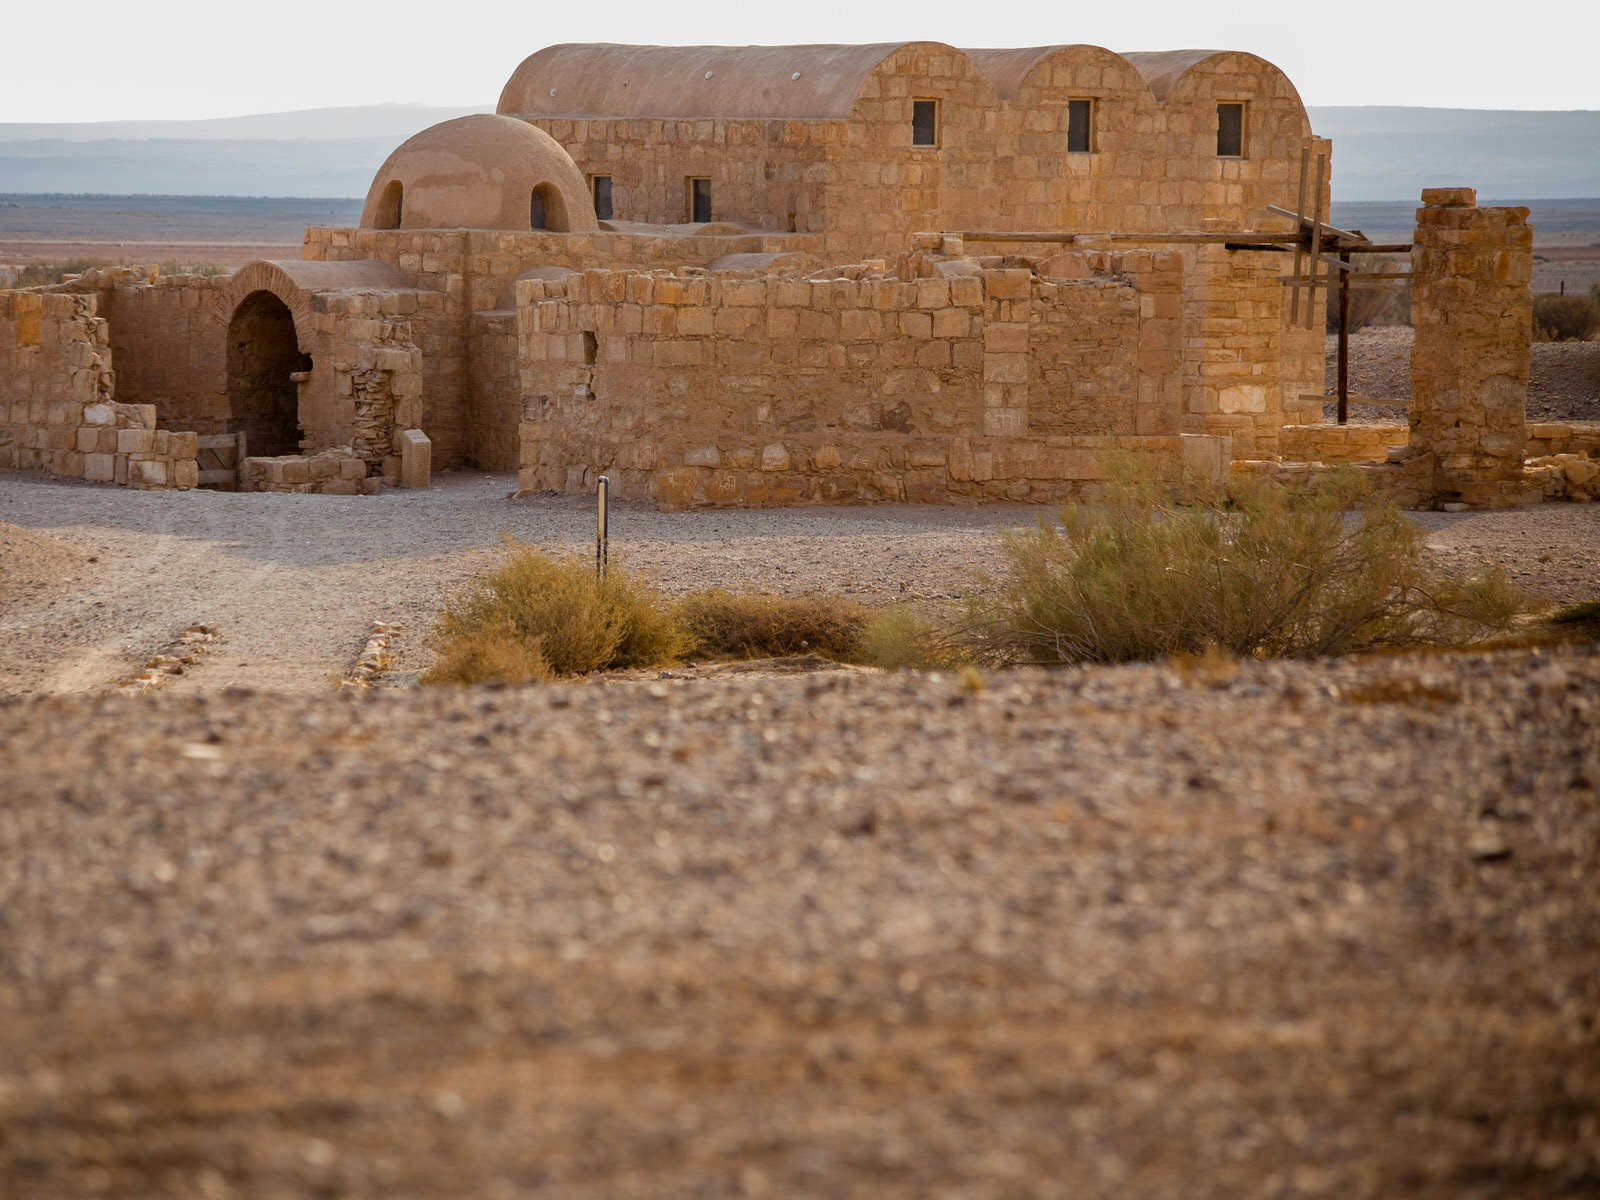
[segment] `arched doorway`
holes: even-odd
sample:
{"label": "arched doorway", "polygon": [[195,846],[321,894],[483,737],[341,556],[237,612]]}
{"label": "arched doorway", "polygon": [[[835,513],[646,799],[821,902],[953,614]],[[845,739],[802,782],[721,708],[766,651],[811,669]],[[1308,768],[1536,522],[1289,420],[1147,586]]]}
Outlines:
{"label": "arched doorway", "polygon": [[311,370],[311,357],[300,352],[292,315],[283,301],[270,292],[260,290],[249,293],[236,309],[229,324],[227,352],[227,388],[230,416],[230,432],[245,432],[249,456],[273,456],[299,453],[301,434],[299,423],[298,384],[292,375]]}

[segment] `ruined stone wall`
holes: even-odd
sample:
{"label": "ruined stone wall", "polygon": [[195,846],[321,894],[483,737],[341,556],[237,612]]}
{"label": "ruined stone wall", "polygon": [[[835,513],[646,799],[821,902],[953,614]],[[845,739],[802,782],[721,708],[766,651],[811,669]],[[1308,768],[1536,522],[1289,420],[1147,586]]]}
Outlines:
{"label": "ruined stone wall", "polygon": [[1378,463],[1386,461],[1391,448],[1406,447],[1409,427],[1399,422],[1341,425],[1325,423],[1284,425],[1280,431],[1278,452],[1284,460],[1295,462],[1319,462],[1331,465],[1364,462]]}
{"label": "ruined stone wall", "polygon": [[840,503],[863,500],[1054,499],[1101,477],[1103,452],[1114,445],[1142,450],[1175,471],[1179,464],[1180,257],[1137,251],[1104,264],[1117,270],[1078,280],[1040,279],[1024,267],[920,278],[751,279],[596,271],[517,285],[521,388],[530,416],[521,426],[522,488],[576,491],[589,488],[598,472],[612,472],[620,492],[669,506]]}
{"label": "ruined stone wall", "polygon": [[34,291],[0,291],[0,467],[43,472],[63,477],[154,488],[193,487],[197,478],[195,434],[157,430],[152,406],[120,404],[113,399],[112,356],[107,322],[97,315],[95,294]]}
{"label": "ruined stone wall", "polygon": [[470,463],[487,470],[516,470],[520,465],[520,426],[523,413],[516,313],[509,311],[474,313],[469,332],[471,375],[467,416],[466,457]]}
{"label": "ruined stone wall", "polygon": [[1440,501],[1496,506],[1522,502],[1528,487],[1524,477],[1525,419],[1531,328],[1532,231],[1526,208],[1478,208],[1472,188],[1424,189],[1412,249],[1412,397],[1409,415],[1412,470],[1420,473],[1421,486]]}
{"label": "ruined stone wall", "polygon": [[392,436],[397,429],[433,426],[460,462],[464,432],[464,409],[442,407],[426,394],[423,345],[429,338],[430,319],[442,316],[443,296],[405,290],[400,292],[328,293],[313,297],[312,306],[317,344],[313,355],[324,367],[313,374],[313,389],[301,395],[300,413],[310,450],[321,451],[348,446],[375,470],[393,453]]}
{"label": "ruined stone wall", "polygon": [[124,402],[154,405],[160,426],[208,434],[229,432],[225,342],[229,316],[221,301],[224,277],[161,276],[120,282],[100,293],[100,309],[110,323],[110,339],[117,367],[117,393]]}

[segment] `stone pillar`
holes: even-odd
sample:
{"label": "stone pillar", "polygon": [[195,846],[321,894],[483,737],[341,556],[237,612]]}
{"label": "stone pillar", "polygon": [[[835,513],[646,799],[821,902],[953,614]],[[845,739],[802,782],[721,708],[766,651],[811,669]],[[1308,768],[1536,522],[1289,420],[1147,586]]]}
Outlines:
{"label": "stone pillar", "polygon": [[1531,332],[1532,233],[1526,208],[1478,208],[1473,188],[1424,189],[1412,251],[1412,318],[1415,336],[1411,367],[1412,395],[1409,413],[1411,464],[1423,493],[1438,503],[1458,502],[1494,507],[1514,505],[1524,500],[1525,418]]}
{"label": "stone pillar", "polygon": [[1183,362],[1184,415],[1181,432],[1232,437],[1235,456],[1244,460],[1275,454],[1283,415],[1280,373],[1284,360],[1282,316],[1285,255],[1226,249],[1220,245],[1196,246],[1189,254],[1190,269],[1184,301]]}

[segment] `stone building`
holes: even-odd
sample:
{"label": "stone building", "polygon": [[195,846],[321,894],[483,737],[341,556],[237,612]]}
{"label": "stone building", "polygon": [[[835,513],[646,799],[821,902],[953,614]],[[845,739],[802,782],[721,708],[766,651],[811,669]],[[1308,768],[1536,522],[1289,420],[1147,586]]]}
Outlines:
{"label": "stone building", "polygon": [[307,229],[301,261],[257,262],[222,280],[112,271],[0,305],[0,465],[158,486],[184,486],[198,476],[182,457],[197,444],[245,435],[240,486],[367,492],[400,475],[401,446],[428,445],[433,466],[518,470],[523,489],[581,490],[608,472],[621,493],[669,506],[1062,497],[1094,479],[1114,446],[1215,476],[1233,460],[1276,457],[1322,388],[1322,333],[1287,321],[1282,256],[1202,240],[1207,232],[1290,229],[1268,206],[1295,206],[1303,149],[1320,148],[1293,87],[1278,69],[1249,53],[1192,51],[1120,55],[1091,45],[969,51],[924,42],[871,46],[729,47],[552,46],[527,58],[504,87],[497,112],[445,122],[405,141],[378,170],[357,229]]}

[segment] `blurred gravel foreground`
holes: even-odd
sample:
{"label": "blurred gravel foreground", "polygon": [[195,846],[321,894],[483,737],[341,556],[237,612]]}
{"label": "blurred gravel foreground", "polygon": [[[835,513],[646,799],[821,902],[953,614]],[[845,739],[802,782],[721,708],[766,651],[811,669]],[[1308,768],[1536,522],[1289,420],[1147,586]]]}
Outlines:
{"label": "blurred gravel foreground", "polygon": [[1600,647],[1588,646],[1324,663],[1155,666],[965,678],[804,669],[463,692],[50,696],[0,702],[0,1194],[11,1200],[114,1197],[1572,1197],[1600,1195]]}

